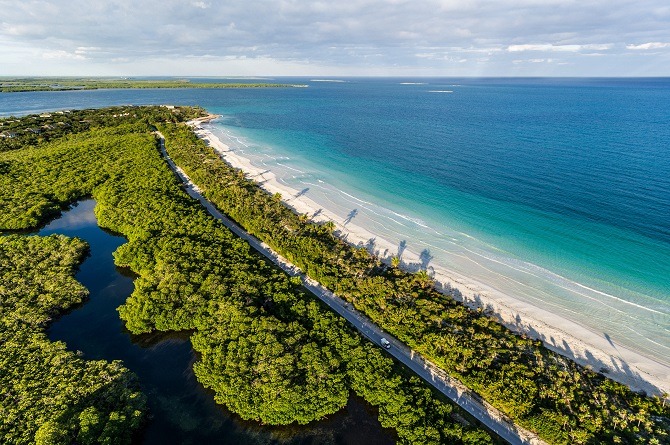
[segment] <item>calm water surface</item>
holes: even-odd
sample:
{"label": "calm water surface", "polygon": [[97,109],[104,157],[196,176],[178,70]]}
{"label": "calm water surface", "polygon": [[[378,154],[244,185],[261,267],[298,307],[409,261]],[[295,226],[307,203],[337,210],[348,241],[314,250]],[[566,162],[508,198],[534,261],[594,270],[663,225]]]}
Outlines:
{"label": "calm water surface", "polygon": [[51,341],[65,341],[69,349],[82,351],[86,359],[122,360],[125,366],[138,376],[143,392],[147,395],[151,418],[138,443],[150,445],[179,444],[342,444],[360,445],[373,444],[385,445],[395,443],[391,433],[381,427],[372,408],[361,399],[352,396],[346,408],[325,420],[302,427],[271,428],[243,420],[213,402],[213,394],[198,383],[192,371],[192,365],[196,358],[186,334],[156,334],[136,336],[125,330],[116,310],[133,291],[133,276],[114,265],[112,254],[125,240],[98,227],[94,213],[95,201],[86,199],[40,230],[39,236],[57,233],[86,240],[90,246],[90,255],[81,265],[76,278],[90,290],[90,299],[52,324],[48,331]]}

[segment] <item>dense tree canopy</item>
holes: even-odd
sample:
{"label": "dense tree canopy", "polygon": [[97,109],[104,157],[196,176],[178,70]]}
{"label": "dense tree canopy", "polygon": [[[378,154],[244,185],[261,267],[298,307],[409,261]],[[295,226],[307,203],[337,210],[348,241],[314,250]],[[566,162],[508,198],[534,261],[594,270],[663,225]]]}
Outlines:
{"label": "dense tree canopy", "polygon": [[632,392],[624,386],[549,351],[538,342],[516,335],[483,313],[469,310],[449,296],[437,292],[426,274],[408,274],[394,267],[387,267],[362,249],[351,246],[332,234],[332,224],[315,224],[298,215],[227,164],[186,126],[161,125],[169,154],[199,187],[207,198],[249,231],[298,266],[310,276],[346,299],[376,323],[462,381],[521,425],[539,433],[541,437],[551,443],[628,443],[633,444],[670,443],[670,408],[658,397],[651,398]]}
{"label": "dense tree canopy", "polygon": [[[201,358],[193,365],[198,380],[215,391],[215,399],[243,417],[271,424],[307,423],[343,408],[352,390],[378,407],[381,424],[394,429],[402,443],[491,443],[490,435],[464,420],[468,416],[432,393],[423,382],[411,376],[377,348],[352,331],[344,321],[303,290],[299,283],[265,260],[186,195],[158,151],[152,125],[170,125],[202,112],[197,109],[184,108],[170,111],[160,107],[120,107],[89,112],[109,116],[69,134],[0,153],[0,204],[9,211],[0,214],[0,230],[34,227],[77,199],[91,195],[98,202],[95,211],[100,225],[122,234],[129,240],[115,252],[116,264],[132,269],[138,276],[133,293],[119,311],[129,330],[136,333],[155,331],[191,331],[191,342]],[[47,422],[34,436],[46,440],[58,437],[59,426]],[[94,409],[78,415],[86,426],[101,414],[99,406]]]}
{"label": "dense tree canopy", "polygon": [[[154,124],[165,134],[168,152],[218,207],[316,279],[345,298],[383,327],[454,375],[521,424],[535,431],[550,443],[670,443],[669,408],[658,398],[647,398],[544,349],[540,343],[514,335],[491,318],[468,309],[434,290],[429,278],[386,267],[362,249],[353,248],[333,235],[331,225],[313,224],[300,217],[224,162],[186,127],[176,123],[203,112],[193,108],[121,107],[62,114],[65,130],[38,136],[28,130],[17,145],[5,145],[0,156],[0,224],[0,230],[34,227],[77,199],[91,195],[99,202],[95,212],[101,225],[125,235],[128,240],[115,254],[117,264],[131,268],[138,276],[133,294],[118,311],[132,332],[191,330],[193,347],[201,354],[194,371],[201,382],[215,391],[215,399],[246,418],[276,424],[309,422],[341,408],[352,390],[379,408],[382,425],[395,428],[402,443],[487,443],[491,439],[481,430],[454,421],[454,407],[435,397],[423,383],[405,373],[378,349],[351,331],[345,323],[308,294],[294,281],[253,252],[185,194],[159,154],[152,131]],[[51,420],[34,434],[46,440],[76,429]],[[105,416],[106,410],[91,404],[96,411],[81,410],[86,425]],[[25,128],[37,117],[0,121],[15,128]],[[21,311],[21,319],[33,317],[33,309]]]}
{"label": "dense tree canopy", "polygon": [[130,443],[131,435],[141,424],[145,407],[145,397],[139,392],[134,376],[118,362],[84,360],[66,349],[63,343],[49,341],[43,331],[50,320],[69,308],[83,301],[88,291],[71,277],[87,249],[83,241],[58,235],[44,237],[0,236],[0,442],[4,444],[117,444]]}
{"label": "dense tree canopy", "polygon": [[35,91],[56,91],[79,90],[108,89],[153,89],[196,88],[200,89],[207,88],[213,89],[228,88],[265,88],[292,87],[293,85],[273,83],[245,82],[212,83],[192,82],[188,79],[174,80],[147,80],[112,78],[108,79],[96,78],[83,78],[79,79],[67,78],[49,78],[39,77],[37,78],[22,78],[4,79],[0,81],[0,92],[5,93]]}

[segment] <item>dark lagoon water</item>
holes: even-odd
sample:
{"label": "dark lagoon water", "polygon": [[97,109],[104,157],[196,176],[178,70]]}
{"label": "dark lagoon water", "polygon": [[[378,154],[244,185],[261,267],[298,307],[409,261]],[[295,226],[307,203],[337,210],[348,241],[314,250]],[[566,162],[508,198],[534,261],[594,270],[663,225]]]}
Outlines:
{"label": "dark lagoon water", "polygon": [[126,239],[98,228],[94,212],[95,200],[84,200],[41,229],[37,234],[46,235],[57,233],[86,240],[90,246],[90,255],[81,265],[76,278],[90,290],[90,298],[84,304],[55,321],[47,331],[51,341],[65,341],[70,350],[83,352],[85,359],[123,360],[125,366],[138,376],[143,392],[147,395],[151,418],[137,443],[149,445],[178,444],[320,444],[383,445],[395,443],[392,433],[382,428],[373,409],[360,398],[352,396],[346,408],[325,420],[305,426],[275,428],[245,421],[214,403],[212,392],[203,388],[196,380],[191,368],[196,356],[185,333],[170,334],[132,335],[125,330],[116,310],[133,291],[133,276],[114,265],[112,254]]}

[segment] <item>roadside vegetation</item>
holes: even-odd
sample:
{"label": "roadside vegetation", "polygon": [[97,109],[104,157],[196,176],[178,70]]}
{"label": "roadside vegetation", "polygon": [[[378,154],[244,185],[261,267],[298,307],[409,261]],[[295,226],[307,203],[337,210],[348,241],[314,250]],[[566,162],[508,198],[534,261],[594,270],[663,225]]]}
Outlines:
{"label": "roadside vegetation", "polygon": [[143,109],[138,115],[138,110],[128,107],[108,109],[62,110],[27,116],[21,118],[11,117],[0,119],[0,152],[26,148],[34,148],[44,143],[61,138],[66,135],[85,132],[89,129],[115,127],[124,123],[140,121],[148,125],[153,121],[168,122],[177,122],[186,118],[193,113],[192,109],[175,107],[171,108],[165,106]]}
{"label": "roadside vegetation", "polygon": [[[400,443],[447,443],[482,444],[493,443],[488,433],[474,425],[463,411],[433,393],[424,382],[407,372],[374,345],[360,337],[340,318],[302,288],[300,281],[292,278],[254,252],[186,194],[160,155],[154,134],[154,124],[169,132],[177,143],[183,128],[174,123],[205,114],[198,108],[116,107],[103,110],[82,111],[76,121],[89,121],[87,126],[36,140],[31,138],[0,153],[0,230],[32,228],[52,217],[68,205],[90,195],[98,202],[95,211],[100,226],[124,235],[129,240],[115,252],[115,263],[136,272],[135,291],[118,311],[130,332],[188,331],[199,359],[193,366],[199,382],[214,391],[214,399],[245,419],[276,425],[295,423],[306,424],[342,409],[353,391],[378,408],[381,425],[394,430]],[[25,430],[21,444],[41,440],[21,416],[30,417],[29,409],[9,397],[3,403],[18,413],[10,427]],[[59,361],[40,361],[38,356],[27,355],[36,369],[57,374],[66,372]],[[45,292],[38,286],[26,285],[18,293],[40,299]],[[6,376],[2,388],[19,385],[24,376],[19,372]],[[36,255],[27,255],[24,268],[42,270]],[[52,443],[68,443],[54,434],[67,428],[55,423]],[[75,421],[67,414],[77,412],[73,407],[63,411],[63,425]],[[66,382],[75,390],[89,381],[83,378]],[[93,399],[92,405],[98,413],[106,413],[104,403]],[[122,434],[128,435],[138,425],[129,423]],[[123,412],[136,407],[129,401],[119,408]],[[21,125],[34,119],[28,116],[11,123]],[[121,435],[107,443],[124,443]],[[26,307],[26,316],[32,316],[33,307]],[[15,347],[20,350],[26,342],[17,342]],[[3,239],[27,239],[13,235]],[[315,230],[327,232],[325,228],[314,226]]]}
{"label": "roadside vegetation", "polygon": [[663,398],[645,396],[550,351],[539,342],[516,335],[482,312],[471,311],[449,296],[436,291],[430,278],[424,271],[413,275],[385,265],[362,248],[350,246],[333,234],[333,224],[313,224],[306,216],[297,214],[283,204],[277,196],[271,196],[241,172],[232,168],[184,125],[160,125],[170,155],[198,186],[206,197],[248,231],[266,243],[313,278],[345,299],[383,328],[460,380],[519,424],[537,433],[547,442],[555,444],[593,444],[608,443],[649,444],[670,443],[670,408]]}
{"label": "roadside vegetation", "polygon": [[86,360],[67,350],[65,343],[49,341],[44,331],[53,318],[83,301],[89,292],[73,278],[74,271],[89,248],[85,242],[59,235],[44,237],[10,235],[0,237],[0,444],[128,444],[144,418],[145,398],[139,391],[135,377],[118,361]]}
{"label": "roadside vegetation", "polygon": [[142,89],[207,88],[272,88],[303,87],[306,85],[294,85],[274,83],[228,82],[214,82],[210,83],[192,82],[188,79],[170,80],[149,80],[114,78],[107,79],[103,78],[38,78],[10,78],[0,79],[0,92],[8,93],[15,92],[48,91],[86,90],[101,89]]}

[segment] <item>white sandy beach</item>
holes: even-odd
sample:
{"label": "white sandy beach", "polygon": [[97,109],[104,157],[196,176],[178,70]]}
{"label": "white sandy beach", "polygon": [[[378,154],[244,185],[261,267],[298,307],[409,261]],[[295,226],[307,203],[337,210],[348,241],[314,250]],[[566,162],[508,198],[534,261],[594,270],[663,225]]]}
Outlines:
{"label": "white sandy beach", "polygon": [[[448,283],[460,291],[462,301],[470,307],[484,307],[506,325],[514,330],[543,341],[547,347],[597,371],[607,369],[607,376],[636,390],[643,390],[650,394],[670,393],[670,367],[617,344],[603,334],[598,334],[575,322],[501,292],[490,286],[448,269],[439,264],[431,263],[438,290],[443,290]],[[298,212],[314,217],[318,221],[332,220],[339,231],[351,243],[364,246],[369,240],[374,239],[374,253],[388,263],[396,251],[397,245],[384,239],[328,210],[297,190],[280,183],[272,172],[255,166],[246,158],[233,151],[214,134],[202,125],[212,117],[192,122],[197,135],[207,141],[232,167],[242,169],[248,177],[259,182],[264,189],[273,194],[280,193],[284,201]],[[420,255],[408,248],[402,255],[403,264],[410,269],[421,262]]]}

